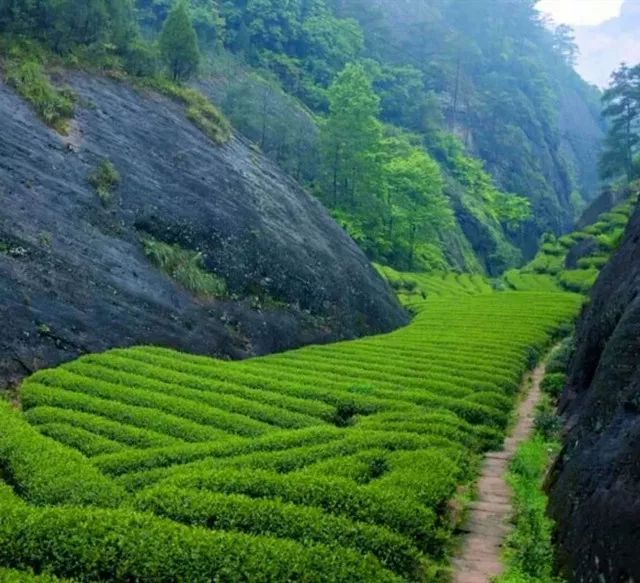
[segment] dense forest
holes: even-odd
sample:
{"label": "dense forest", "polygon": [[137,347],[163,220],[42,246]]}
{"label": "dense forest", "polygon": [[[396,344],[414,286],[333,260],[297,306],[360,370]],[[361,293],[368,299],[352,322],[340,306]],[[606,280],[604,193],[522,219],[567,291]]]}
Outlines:
{"label": "dense forest", "polygon": [[317,195],[372,259],[404,269],[454,269],[497,274],[533,256],[542,233],[564,234],[597,189],[597,152],[602,130],[597,92],[585,84],[571,68],[576,49],[565,27],[550,31],[530,0],[502,0],[489,4],[452,0],[376,2],[325,0],[188,0],[173,3],[167,0],[60,2],[1,1],[0,28],[15,44],[32,37],[64,59],[150,78],[164,73],[175,82],[196,85],[221,106],[235,127]]}

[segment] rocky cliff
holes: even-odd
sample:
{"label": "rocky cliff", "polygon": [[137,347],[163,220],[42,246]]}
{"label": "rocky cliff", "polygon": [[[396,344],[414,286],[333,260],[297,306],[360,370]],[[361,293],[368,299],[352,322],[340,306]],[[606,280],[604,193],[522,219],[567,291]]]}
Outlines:
{"label": "rocky cliff", "polygon": [[621,249],[601,274],[578,328],[576,353],[571,364],[568,387],[561,401],[561,411],[566,417],[568,425],[565,447],[550,477],[551,513],[558,523],[559,562],[564,575],[571,581],[609,583],[636,581],[640,579],[640,402],[640,207],[631,221]]}
{"label": "rocky cliff", "polygon": [[[222,146],[215,146],[184,117],[182,107],[158,95],[136,91],[119,82],[76,74],[65,79],[79,99],[69,137],[62,137],[43,125],[11,89],[0,83],[0,323],[0,388],[41,367],[110,347],[149,343],[195,352],[236,358],[284,349],[302,344],[390,330],[408,321],[389,289],[371,268],[365,256],[316,201],[248,144],[236,138]],[[151,264],[145,255],[141,241],[147,237],[201,253],[205,269],[225,279],[229,294],[226,299],[196,297]],[[109,160],[122,177],[111,201],[105,206],[88,179],[103,160]]]}

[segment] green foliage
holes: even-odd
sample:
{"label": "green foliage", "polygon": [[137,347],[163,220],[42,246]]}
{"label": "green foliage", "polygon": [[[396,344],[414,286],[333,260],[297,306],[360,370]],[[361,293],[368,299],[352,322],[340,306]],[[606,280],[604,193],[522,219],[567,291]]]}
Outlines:
{"label": "green foliage", "polygon": [[42,41],[57,53],[68,53],[77,45],[93,46],[100,50],[110,45],[119,50],[124,48],[136,34],[133,6],[130,0],[86,0],[82,3],[71,0],[46,0],[35,2],[31,0],[6,0],[0,3],[0,31],[32,36]]}
{"label": "green foliage", "polygon": [[52,85],[41,64],[35,58],[13,53],[15,54],[5,64],[5,81],[11,86],[33,107],[40,118],[48,125],[63,135],[67,133],[69,121],[73,117],[75,98],[72,92],[68,89],[60,89]]}
{"label": "green foliage", "polygon": [[284,4],[277,0],[252,0],[242,3],[232,0],[222,0],[220,6],[227,25],[227,46],[235,52],[241,54],[253,65],[267,68],[278,75],[286,90],[304,99],[307,104],[322,108],[327,104],[323,90],[347,64],[356,61],[361,54],[364,42],[362,31],[355,21],[338,17],[324,1],[308,2],[296,0]]}
{"label": "green foliage", "polygon": [[93,505],[109,507],[118,506],[124,499],[124,492],[99,472],[79,453],[43,436],[24,421],[17,412],[11,410],[8,404],[0,402],[0,475],[14,486],[16,492],[30,502],[37,505],[74,504],[79,505]]}
{"label": "green foliage", "polygon": [[105,158],[100,161],[96,168],[89,174],[88,180],[90,185],[94,188],[100,199],[105,207],[111,200],[114,189],[118,186],[121,180],[121,176],[111,161]]}
{"label": "green foliage", "polygon": [[378,153],[382,136],[382,127],[378,120],[379,106],[379,99],[373,92],[370,81],[361,65],[348,65],[331,86],[329,90],[330,114],[322,129],[322,139],[325,171],[325,191],[332,207],[337,208],[344,204],[349,204],[356,208],[364,202],[362,200],[379,173]]}
{"label": "green foliage", "polygon": [[178,85],[166,79],[155,78],[145,80],[142,85],[152,88],[185,105],[185,113],[188,119],[197,127],[215,144],[223,144],[231,138],[231,128],[227,120],[220,112],[202,93],[195,89]]}
{"label": "green foliage", "polygon": [[[200,44],[202,48],[216,47],[224,40],[225,32],[225,24],[215,0],[188,0],[189,13]],[[173,0],[136,0],[136,6],[139,21],[145,32],[158,33],[166,20],[173,4]]]}
{"label": "green foliage", "polygon": [[221,297],[227,294],[226,284],[222,278],[206,270],[204,266],[202,253],[187,250],[175,245],[168,244],[146,236],[143,240],[145,254],[153,264],[191,292],[197,295],[216,297]]}
{"label": "green foliage", "polygon": [[640,137],[638,130],[638,123],[640,119],[640,65],[632,68],[623,63],[618,70],[613,73],[610,87],[605,92],[602,97],[604,109],[602,114],[609,120],[609,129],[600,163],[600,167],[603,178],[616,178],[623,174],[629,182],[639,177],[636,161],[636,157],[639,153]]}
{"label": "green foliage", "polygon": [[190,17],[186,0],[177,0],[167,17],[159,37],[159,44],[160,52],[170,75],[174,82],[186,81],[196,73],[200,62],[200,55],[198,44],[197,35]]}
{"label": "green foliage", "polygon": [[336,218],[350,234],[372,257],[413,270],[438,269],[447,267],[448,263],[442,251],[441,234],[454,226],[453,210],[443,191],[443,181],[439,166],[410,136],[399,133],[385,137],[379,118],[380,99],[374,93],[370,79],[363,66],[349,64],[328,89],[329,114],[320,131],[323,157],[321,194]]}
{"label": "green foliage", "polygon": [[509,481],[514,493],[515,513],[514,519],[515,529],[508,539],[506,555],[507,567],[506,572],[497,579],[497,583],[560,583],[553,575],[554,561],[554,551],[552,543],[553,523],[546,514],[547,498],[542,488],[542,482],[556,446],[556,442],[545,440],[542,434],[523,443],[519,448],[511,464]]}
{"label": "green foliage", "polygon": [[322,581],[399,581],[372,558],[359,555],[352,551],[317,545],[303,546],[287,540],[191,528],[129,510],[91,510],[84,508],[36,508],[20,504],[5,494],[0,499],[1,512],[0,537],[4,542],[0,550],[0,563],[26,569],[32,564],[45,565],[48,571],[64,577],[106,581],[143,580],[205,582],[223,578],[229,581],[255,581],[294,580],[304,578]]}
{"label": "green foliage", "polygon": [[565,374],[567,372],[569,364],[575,350],[575,341],[573,337],[569,336],[563,340],[556,350],[553,351],[547,364],[547,372],[549,376],[556,373],[561,373]]}
{"label": "green foliage", "polygon": [[[512,289],[523,291],[546,290],[544,291],[563,290],[584,294],[588,294],[598,278],[599,272],[607,263],[622,239],[635,201],[635,194],[629,200],[617,206],[613,211],[602,214],[595,223],[558,239],[549,233],[542,237],[539,252],[530,263],[520,270],[511,270],[505,274],[503,280]],[[585,242],[593,241],[595,247],[573,260],[577,265],[570,264],[569,257],[574,251],[578,251]]]}
{"label": "green foliage", "polygon": [[562,373],[548,373],[545,377],[541,385],[543,391],[552,398],[556,399],[559,398],[566,385],[566,375]]}
{"label": "green foliage", "polygon": [[[151,347],[123,349],[85,357],[53,370],[39,371],[23,384],[19,394],[24,414],[10,414],[40,440],[71,453],[97,474],[117,511],[36,510],[20,501],[31,499],[18,490],[0,524],[7,547],[0,552],[0,564],[22,569],[43,560],[57,576],[92,578],[99,568],[102,578],[211,579],[242,563],[247,579],[260,580],[245,554],[255,554],[276,577],[315,579],[320,568],[326,580],[424,579],[447,550],[452,529],[446,508],[459,486],[473,479],[477,454],[502,442],[515,394],[530,353],[541,353],[554,331],[578,310],[581,298],[568,294],[495,293],[485,278],[463,274],[401,274],[382,268],[404,293],[417,315],[410,326],[377,338],[308,348],[242,362],[228,362]],[[90,493],[93,478],[76,480],[79,471],[66,465],[65,478]],[[53,439],[86,454],[89,458],[55,443]],[[2,474],[13,484],[14,470]],[[40,456],[52,459],[39,443]],[[8,467],[0,446],[0,463]],[[124,501],[122,487],[131,496]]]}
{"label": "green foliage", "polygon": [[55,577],[47,575],[36,575],[29,571],[20,571],[12,569],[8,569],[0,568],[0,580],[3,583],[61,583],[61,580]]}

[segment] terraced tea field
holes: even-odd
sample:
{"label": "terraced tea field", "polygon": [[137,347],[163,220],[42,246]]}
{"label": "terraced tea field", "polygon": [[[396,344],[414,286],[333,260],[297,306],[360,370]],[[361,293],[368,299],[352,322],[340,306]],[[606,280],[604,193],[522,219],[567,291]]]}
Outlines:
{"label": "terraced tea field", "polygon": [[623,238],[625,230],[637,201],[637,194],[633,196],[613,209],[600,215],[598,221],[592,225],[559,238],[548,235],[534,259],[521,269],[512,270],[505,273],[502,279],[505,286],[509,289],[520,291],[567,291],[586,294],[594,284],[601,270],[615,251]]}
{"label": "terraced tea field", "polygon": [[242,362],[226,362],[147,346],[91,356],[29,377],[20,390],[21,412],[0,403],[0,567],[19,570],[28,581],[27,570],[85,581],[429,581],[447,554],[455,519],[450,502],[474,478],[480,453],[502,442],[522,376],[577,313],[583,297],[566,293],[493,293],[480,277],[451,282],[425,279],[422,285],[441,290],[424,301],[410,299],[417,315],[408,327],[383,336],[304,349]]}

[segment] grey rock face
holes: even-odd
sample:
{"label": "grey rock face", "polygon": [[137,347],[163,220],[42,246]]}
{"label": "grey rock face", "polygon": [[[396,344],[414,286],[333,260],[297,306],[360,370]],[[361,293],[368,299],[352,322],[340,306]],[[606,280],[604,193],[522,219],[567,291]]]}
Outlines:
{"label": "grey rock face", "polygon": [[[215,146],[185,118],[181,106],[154,94],[143,94],[118,82],[76,74],[66,80],[80,98],[70,137],[64,138],[45,127],[9,87],[0,85],[0,388],[38,368],[110,347],[149,343],[200,353],[237,358],[328,340],[390,330],[407,322],[407,316],[361,251],[315,200],[249,145],[235,138],[224,146]],[[146,259],[140,240],[145,235],[203,253],[206,267],[224,277],[234,300],[220,301],[195,297],[158,270]],[[105,208],[87,178],[104,158],[111,160],[123,179]],[[254,297],[268,298],[272,308],[257,308]]]}
{"label": "grey rock face", "polygon": [[618,583],[640,579],[640,207],[632,220],[621,248],[601,274],[578,328],[577,351],[571,366],[568,387],[561,401],[561,410],[568,419],[568,433],[564,450],[550,477],[551,513],[558,523],[557,541],[560,549],[560,566],[570,581]]}

